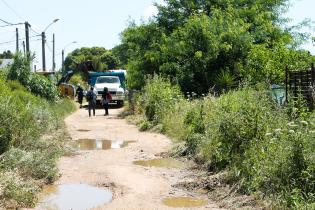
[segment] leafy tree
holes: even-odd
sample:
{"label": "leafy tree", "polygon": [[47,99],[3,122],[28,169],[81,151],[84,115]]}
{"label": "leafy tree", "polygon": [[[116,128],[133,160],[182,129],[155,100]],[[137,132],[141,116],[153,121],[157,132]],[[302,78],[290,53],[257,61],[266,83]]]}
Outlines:
{"label": "leafy tree", "polygon": [[158,28],[157,24],[151,22],[151,24],[139,26],[132,25],[124,31],[122,33],[122,37],[123,41],[120,47],[122,49],[129,49],[125,53],[127,54],[128,60],[129,58],[127,67],[128,71],[127,78],[128,76],[128,84],[130,88],[141,88],[145,83],[145,76],[149,74],[153,75],[159,73],[159,67],[162,62],[162,53],[160,47],[163,42],[160,36],[163,36],[163,32]]}
{"label": "leafy tree", "polygon": [[[234,85],[236,81],[249,80],[253,82],[279,82],[283,81],[285,66],[289,65],[295,68],[302,68],[312,57],[306,52],[297,48],[304,35],[294,33],[290,30],[281,26],[286,21],[280,16],[288,7],[288,0],[259,0],[255,1],[241,0],[166,0],[164,5],[157,5],[159,12],[155,19],[148,23],[139,25],[132,24],[121,34],[122,44],[116,47],[114,51],[116,55],[122,58],[123,64],[127,66],[128,72],[128,84],[130,88],[143,88],[146,75],[160,74],[180,84],[182,91],[194,91],[200,93],[207,92],[210,87],[229,88]],[[295,58],[300,58],[302,62],[296,62]]]}
{"label": "leafy tree", "polygon": [[1,54],[0,52],[0,59],[13,59],[14,56],[13,53],[9,50],[5,51]]}
{"label": "leafy tree", "polygon": [[65,70],[73,69],[76,73],[80,71],[78,67],[81,64],[87,61],[92,61],[92,64],[94,71],[102,71],[110,69],[114,69],[118,67],[119,63],[119,59],[115,56],[114,56],[110,50],[106,50],[105,48],[101,47],[94,47],[90,48],[85,47],[78,49],[77,49],[72,52],[66,57],[65,62]]}

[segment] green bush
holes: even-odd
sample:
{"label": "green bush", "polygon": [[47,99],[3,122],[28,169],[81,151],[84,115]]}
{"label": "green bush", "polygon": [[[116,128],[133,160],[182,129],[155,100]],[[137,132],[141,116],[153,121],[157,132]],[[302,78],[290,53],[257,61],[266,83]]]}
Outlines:
{"label": "green bush", "polygon": [[147,119],[154,124],[161,122],[164,112],[172,107],[173,107],[176,101],[183,99],[183,96],[178,86],[172,85],[170,81],[156,75],[152,79],[148,79],[146,84],[144,88],[144,93],[140,99],[140,103],[143,111]]}
{"label": "green bush", "polygon": [[18,207],[25,207],[34,206],[37,199],[37,194],[40,189],[35,181],[31,179],[26,179],[20,176],[17,172],[13,171],[9,171],[5,172],[0,171],[0,207],[7,209],[14,209]]}
{"label": "green bush", "polygon": [[269,90],[258,87],[254,88],[246,87],[226,93],[217,98],[209,96],[200,100],[187,101],[178,98],[169,104],[170,100],[162,101],[163,91],[168,89],[160,78],[155,78],[155,81],[148,82],[140,101],[137,106],[141,107],[148,119],[153,122],[162,124],[164,132],[177,141],[181,141],[185,144],[179,144],[177,154],[189,155],[206,164],[210,170],[215,171],[228,170],[234,181],[239,182],[242,192],[266,196],[274,200],[273,204],[275,208],[306,209],[315,202],[315,158],[314,154],[315,148],[315,114],[311,115],[305,112],[305,107],[298,101],[290,104],[286,107],[280,107],[270,98]]}
{"label": "green bush", "polygon": [[167,110],[166,111],[164,116],[162,120],[162,124],[166,134],[175,140],[180,141],[187,139],[188,136],[190,132],[189,127],[184,123],[186,114],[192,109],[194,108],[196,103],[194,102],[190,102],[183,100],[178,100],[180,101],[176,101],[173,107]]}
{"label": "green bush", "polygon": [[56,85],[54,84],[48,79],[40,75],[33,73],[29,76],[29,79],[27,83],[23,85],[25,85],[33,94],[47,99],[51,101],[55,101],[58,100],[59,94],[58,90]]}
{"label": "green bush", "polygon": [[205,101],[204,107],[205,119],[205,137],[200,146],[201,155],[211,168],[217,170],[227,169],[231,171],[235,178],[241,182],[244,192],[251,193],[261,192],[265,195],[272,197],[289,207],[295,207],[298,205],[293,202],[292,196],[298,191],[301,200],[309,202],[315,190],[314,167],[315,165],[312,158],[315,147],[313,143],[314,135],[310,132],[311,128],[302,125],[303,123],[290,123],[291,115],[288,115],[289,111],[276,105],[263,90],[256,90],[249,88],[244,89],[227,93],[214,101]]}
{"label": "green bush", "polygon": [[285,113],[273,103],[267,95],[265,91],[258,91],[248,88],[243,89],[243,90],[230,92],[223,95],[215,101],[215,103],[210,102],[210,103],[205,102],[205,114],[207,141],[204,146],[208,149],[203,151],[204,155],[211,161],[212,166],[219,169],[225,168],[227,165],[234,164],[240,164],[244,157],[245,152],[250,146],[251,142],[260,141],[264,138],[265,134],[271,129],[275,129],[282,124],[283,117]]}
{"label": "green bush", "polygon": [[[56,135],[56,130],[64,126],[63,121],[64,117],[69,113],[75,110],[75,106],[73,102],[69,100],[50,101],[33,95],[17,81],[9,80],[6,82],[0,78],[0,204],[0,208],[30,207],[36,203],[36,193],[42,183],[50,183],[56,179],[57,175],[57,170],[56,161],[62,152],[62,143],[61,139],[65,136],[59,136],[56,138],[44,139],[40,138],[43,134]],[[12,173],[16,177],[5,177]]]}
{"label": "green bush", "polygon": [[12,170],[16,170],[24,177],[30,177],[36,180],[44,180],[49,183],[55,180],[57,173],[56,160],[58,156],[58,148],[51,150],[46,149],[44,154],[41,150],[26,151],[17,148],[13,148],[3,154],[0,160],[0,167],[8,171]]}
{"label": "green bush", "polygon": [[58,90],[56,86],[53,82],[46,78],[42,76],[35,73],[31,72],[30,68],[30,64],[28,60],[20,54],[16,54],[14,58],[14,62],[10,68],[7,75],[7,79],[10,80],[17,80],[31,92],[35,95],[45,98],[49,100],[54,101],[58,100],[59,94]]}

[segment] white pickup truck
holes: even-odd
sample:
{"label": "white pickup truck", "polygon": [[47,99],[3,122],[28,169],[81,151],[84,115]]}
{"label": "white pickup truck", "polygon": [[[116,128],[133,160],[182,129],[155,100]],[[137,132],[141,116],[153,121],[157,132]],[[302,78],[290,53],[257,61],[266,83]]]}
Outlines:
{"label": "white pickup truck", "polygon": [[118,76],[101,76],[97,77],[94,88],[96,89],[97,93],[97,101],[100,101],[101,99],[102,94],[104,90],[104,87],[107,87],[112,97],[112,101],[110,102],[115,102],[118,104],[116,105],[122,106],[125,98],[125,91],[121,84],[120,80]]}

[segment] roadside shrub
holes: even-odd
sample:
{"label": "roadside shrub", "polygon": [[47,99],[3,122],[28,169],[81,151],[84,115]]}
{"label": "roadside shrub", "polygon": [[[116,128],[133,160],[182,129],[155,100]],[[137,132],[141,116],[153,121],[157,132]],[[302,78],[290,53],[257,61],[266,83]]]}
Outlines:
{"label": "roadside shrub", "polygon": [[191,134],[187,140],[188,151],[197,151],[196,155],[208,164],[210,170],[221,170],[226,169],[230,171],[236,180],[241,184],[243,192],[250,193],[256,193],[260,192],[267,196],[274,198],[275,203],[281,203],[281,207],[297,208],[314,202],[315,185],[315,172],[314,168],[315,164],[314,154],[315,144],[313,140],[315,136],[315,129],[311,119],[302,110],[296,111],[300,114],[294,116],[295,121],[290,121],[292,118],[292,111],[280,107],[271,100],[265,90],[252,88],[244,88],[237,91],[232,91],[223,95],[219,98],[215,98],[207,97],[203,104],[203,121],[205,126],[204,135],[200,131],[199,126],[195,126],[196,122],[198,123],[198,112],[187,115],[186,123],[192,125]]}
{"label": "roadside shrub", "polygon": [[186,114],[187,113],[195,106],[195,103],[184,100],[180,100],[175,102],[173,107],[167,110],[162,120],[162,122],[163,128],[166,134],[176,141],[184,141],[188,136],[190,132],[189,127],[184,123]]}
{"label": "roadside shrub", "polygon": [[59,93],[56,85],[54,84],[48,79],[40,75],[33,73],[29,76],[29,79],[26,84],[24,84],[33,94],[47,99],[51,101],[57,101],[59,97]]}
{"label": "roadside shrub", "polygon": [[314,205],[315,201],[315,114],[310,114],[306,112],[305,104],[301,99],[291,102],[285,107],[281,107],[272,100],[268,89],[262,86],[250,87],[243,87],[237,90],[227,92],[218,97],[208,96],[202,99],[186,100],[170,85],[169,81],[156,77],[147,82],[142,94],[136,104],[135,110],[140,109],[148,121],[144,121],[140,126],[146,129],[151,124],[162,124],[162,131],[177,142],[174,154],[181,155],[187,155],[194,158],[197,162],[205,163],[209,170],[216,172],[226,170],[233,181],[239,184],[241,192],[273,199],[273,207],[277,209],[306,209]]}
{"label": "roadside shrub", "polygon": [[[240,178],[243,180],[244,186],[249,192],[261,191],[268,195],[271,195],[278,203],[292,208],[301,209],[303,205],[314,202],[315,182],[315,173],[314,166],[315,160],[313,156],[315,146],[313,129],[309,126],[306,127],[298,121],[296,122],[291,122],[281,130],[277,129],[266,134],[264,141],[256,142],[247,152],[243,166],[240,171],[241,171]],[[302,121],[303,124],[307,121]]]}
{"label": "roadside shrub", "polygon": [[19,91],[17,90],[22,91],[27,91],[27,89],[22,85],[21,84],[21,83],[15,80],[8,80],[10,81],[6,81],[6,85],[10,88],[11,91]]}
{"label": "roadside shrub", "polygon": [[150,124],[151,123],[146,120],[145,120],[141,122],[140,121],[139,127],[139,131],[145,131],[149,129],[149,128],[153,126]]}
{"label": "roadside shrub", "polygon": [[9,71],[8,67],[3,67],[5,68],[0,68],[0,80],[6,80],[7,76],[7,75]]}
{"label": "roadside shrub", "polygon": [[154,124],[161,122],[164,113],[169,109],[174,106],[175,102],[184,98],[178,86],[172,85],[170,81],[156,75],[151,79],[148,79],[143,91],[145,92],[139,99],[143,111],[147,119]]}
{"label": "roadside shrub", "polygon": [[39,75],[30,71],[30,64],[28,60],[20,54],[16,54],[14,58],[14,62],[10,68],[7,75],[7,79],[10,80],[17,80],[31,92],[35,95],[45,98],[49,100],[54,101],[58,100],[59,95],[58,90],[55,84],[51,81],[43,76]]}
{"label": "roadside shrub", "polygon": [[25,207],[34,206],[37,199],[36,197],[39,190],[40,189],[34,180],[30,179],[27,179],[27,180],[20,176],[17,172],[13,171],[9,171],[5,172],[4,171],[0,171],[0,207],[7,209],[10,208]]}
{"label": "roadside shrub", "polygon": [[36,180],[43,180],[47,182],[47,183],[51,183],[56,178],[57,172],[56,164],[56,160],[58,156],[58,150],[51,150],[45,149],[45,153],[39,150],[27,151],[22,150],[17,148],[13,148],[3,154],[0,160],[0,164],[1,168],[7,170],[17,171],[24,177],[30,177]]}
{"label": "roadside shrub", "polygon": [[211,162],[212,166],[218,169],[222,169],[231,164],[241,165],[245,152],[249,148],[251,141],[261,141],[268,130],[278,128],[278,126],[282,124],[283,117],[285,113],[274,104],[267,95],[265,91],[259,91],[249,88],[242,89],[244,90],[230,92],[223,95],[214,102],[210,101],[210,103],[205,102],[205,115],[207,139],[204,146],[203,153]]}
{"label": "roadside shrub", "polygon": [[[62,152],[62,140],[66,136],[50,137],[52,136],[59,135],[56,129],[63,128],[63,118],[69,113],[75,110],[75,104],[69,100],[50,101],[40,97],[35,96],[29,92],[26,91],[27,89],[20,85],[18,81],[12,81],[4,82],[0,77],[0,208],[30,207],[36,203],[36,192],[43,183],[50,183],[55,180],[58,174],[57,171],[56,161]],[[45,138],[40,138],[45,134]],[[11,175],[15,177],[6,177]]]}
{"label": "roadside shrub", "polygon": [[0,154],[7,150],[10,146],[18,146],[23,142],[27,140],[33,140],[39,138],[40,133],[43,133],[46,128],[40,123],[49,121],[49,115],[43,115],[44,111],[41,113],[36,113],[36,110],[45,110],[46,103],[41,101],[37,98],[26,92],[21,91],[17,91],[11,92],[7,91],[8,95],[0,98],[0,120],[1,124],[0,129]]}

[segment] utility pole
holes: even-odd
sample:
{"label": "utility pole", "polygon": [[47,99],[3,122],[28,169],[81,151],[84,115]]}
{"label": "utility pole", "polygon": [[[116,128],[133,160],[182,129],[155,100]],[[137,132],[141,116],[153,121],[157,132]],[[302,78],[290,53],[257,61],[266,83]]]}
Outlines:
{"label": "utility pole", "polygon": [[22,43],[23,47],[23,52],[25,57],[25,42],[23,41]]}
{"label": "utility pole", "polygon": [[41,37],[42,35],[42,69],[45,73],[46,69],[45,56],[45,40],[46,42],[45,37],[46,39],[45,34],[45,32],[42,32]]}
{"label": "utility pole", "polygon": [[62,50],[62,72],[64,72],[64,50]]}
{"label": "utility pole", "polygon": [[19,37],[18,28],[16,28],[16,53],[20,52],[19,51]]}
{"label": "utility pole", "polygon": [[29,37],[29,28],[30,24],[27,22],[25,22],[25,30],[26,44],[26,48],[27,60],[30,60],[30,52]]}
{"label": "utility pole", "polygon": [[55,72],[55,34],[53,34],[53,54],[52,67],[52,71]]}

